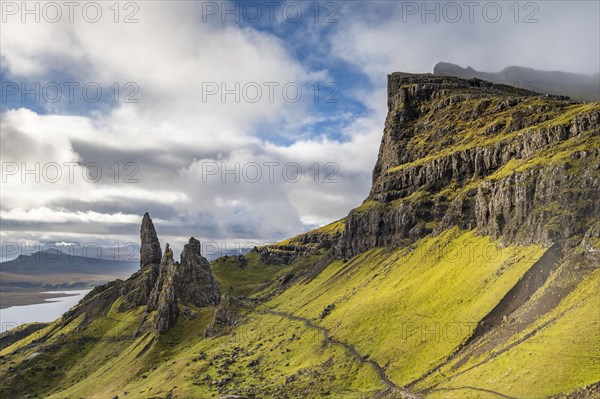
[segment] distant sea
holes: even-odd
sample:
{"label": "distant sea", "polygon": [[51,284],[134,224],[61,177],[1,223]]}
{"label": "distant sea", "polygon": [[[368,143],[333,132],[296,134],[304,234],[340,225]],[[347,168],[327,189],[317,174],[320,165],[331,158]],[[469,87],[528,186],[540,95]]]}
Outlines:
{"label": "distant sea", "polygon": [[0,309],[0,332],[5,332],[22,324],[32,322],[51,322],[58,318],[64,313],[77,304],[90,290],[74,290],[72,291],[49,291],[46,293],[59,294],[69,294],[69,296],[47,299],[42,303],[20,306],[14,306],[4,309]]}

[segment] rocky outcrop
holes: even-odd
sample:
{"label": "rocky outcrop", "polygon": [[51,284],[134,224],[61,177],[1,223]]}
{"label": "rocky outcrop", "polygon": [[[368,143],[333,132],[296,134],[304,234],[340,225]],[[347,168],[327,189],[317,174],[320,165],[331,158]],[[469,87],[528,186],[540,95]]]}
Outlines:
{"label": "rocky outcrop", "polygon": [[146,328],[150,323],[157,332],[165,332],[175,325],[180,311],[179,306],[185,308],[187,314],[192,314],[194,310],[189,307],[217,306],[220,301],[220,291],[218,285],[211,272],[208,261],[201,254],[199,241],[192,237],[184,247],[180,262],[174,261],[172,251],[167,243],[159,268],[159,276],[151,293],[147,306],[147,313],[156,312],[144,322]]}
{"label": "rocky outcrop", "polygon": [[194,317],[194,308],[219,305],[220,293],[218,285],[210,269],[208,261],[200,254],[200,242],[192,237],[184,247],[180,262],[176,262],[173,257],[173,252],[167,244],[163,255],[151,217],[146,213],[142,220],[140,257],[141,268],[126,281],[117,280],[95,288],[78,305],[63,316],[64,324],[84,314],[83,327],[96,318],[105,315],[116,301],[120,300],[119,311],[123,312],[145,306],[148,312],[137,333],[148,332],[164,333],[175,325],[180,316]]}
{"label": "rocky outcrop", "polygon": [[[576,103],[559,97],[540,96],[535,93],[482,81],[423,75],[392,74],[388,78],[389,111],[378,159],[374,169],[372,190],[366,202],[348,215],[345,229],[338,246],[341,256],[350,257],[376,246],[401,244],[431,233],[436,234],[454,226],[469,229],[477,228],[480,233],[503,239],[505,243],[540,244],[547,246],[579,237],[587,231],[590,223],[600,215],[600,209],[596,200],[600,195],[600,154],[597,147],[600,124],[600,105]],[[577,174],[569,173],[575,167]]]}
{"label": "rocky outcrop", "polygon": [[158,265],[161,262],[162,254],[160,243],[157,236],[152,220],[147,212],[143,216],[140,234],[141,245],[140,248],[140,268],[150,264]]}
{"label": "rocky outcrop", "polygon": [[590,259],[590,263],[597,265],[597,267],[600,267],[600,221],[598,221],[590,227],[586,233],[583,240],[581,246],[584,251],[584,256]]}
{"label": "rocky outcrop", "polygon": [[143,267],[123,283],[120,295],[124,296],[119,309],[120,311],[131,310],[147,304],[150,298],[150,295],[156,283],[159,274],[158,265],[152,263]]}
{"label": "rocky outcrop", "polygon": [[478,71],[470,67],[464,68],[458,65],[445,62],[441,62],[436,64],[433,71],[435,75],[460,77],[466,79],[478,78],[497,83],[507,84],[526,88],[543,93],[563,95],[577,99],[587,101],[600,101],[600,78],[599,74],[591,75],[577,74],[558,71],[545,71],[516,66],[510,66],[497,73],[483,72]]}
{"label": "rocky outcrop", "polygon": [[164,254],[160,263],[159,276],[151,293],[149,301],[147,305],[147,312],[157,311],[153,318],[151,318],[154,329],[160,333],[165,332],[170,328],[175,325],[179,314],[178,299],[176,293],[175,277],[177,270],[172,251],[167,243]]}
{"label": "rocky outcrop", "polygon": [[388,113],[377,161],[373,171],[373,184],[368,197],[361,206],[351,211],[345,220],[344,228],[334,234],[323,234],[316,230],[276,245],[259,248],[264,262],[289,264],[302,255],[331,247],[338,258],[349,258],[377,246],[392,246],[409,244],[429,234],[436,235],[454,226],[502,239],[504,243],[537,244],[548,246],[558,243],[579,243],[592,222],[600,217],[600,209],[596,198],[600,197],[600,104],[575,102],[565,97],[547,95],[478,79],[468,80],[452,77],[395,73],[388,76]]}
{"label": "rocky outcrop", "polygon": [[[600,111],[575,118],[571,125],[562,125],[537,129],[520,129],[516,136],[510,135],[511,130],[506,131],[505,138],[487,146],[477,146],[453,152],[447,155],[442,154],[429,161],[413,165],[408,162],[404,168],[401,163],[400,169],[375,178],[369,198],[380,201],[388,201],[408,196],[416,191],[421,190],[432,192],[441,190],[453,182],[461,184],[469,180],[488,176],[512,160],[519,159],[525,159],[535,156],[536,152],[547,149],[590,130],[592,126],[600,126]],[[393,163],[382,161],[386,170],[394,169]]]}
{"label": "rocky outcrop", "polygon": [[345,229],[338,246],[341,256],[350,257],[376,246],[401,244],[431,233],[436,234],[454,226],[469,229],[477,228],[480,233],[503,239],[505,243],[540,244],[548,246],[582,236],[600,213],[596,198],[600,197],[600,153],[598,149],[600,126],[600,104],[580,104],[558,97],[540,96],[535,93],[482,81],[423,75],[392,74],[388,78],[389,111],[378,158],[373,174],[373,186],[365,203],[348,215]]}
{"label": "rocky outcrop", "polygon": [[143,217],[140,232],[140,270],[124,283],[121,293],[124,298],[120,306],[120,311],[130,310],[147,304],[150,299],[150,296],[159,275],[159,265],[161,262],[162,252],[153,222],[148,213],[145,213]]}
{"label": "rocky outcrop", "polygon": [[219,304],[221,295],[220,294],[219,287],[210,269],[209,261],[201,255],[201,245],[199,241],[192,237],[184,247],[179,265],[175,277],[175,283],[178,289],[178,296],[180,303],[200,307]]}
{"label": "rocky outcrop", "polygon": [[[501,237],[506,243],[515,242],[523,244],[532,244],[537,243],[547,246],[561,242],[566,242],[573,237],[579,237],[587,231],[591,223],[600,216],[600,171],[598,161],[600,157],[600,149],[574,153],[581,168],[576,177],[569,173],[569,165],[553,165],[538,169],[529,169],[498,180],[485,181],[479,186],[477,194],[474,199],[475,215],[478,230],[483,234],[489,235],[496,239]],[[587,162],[590,168],[583,166]]]}
{"label": "rocky outcrop", "polygon": [[314,230],[298,236],[294,237],[286,242],[274,245],[254,248],[253,250],[260,254],[262,262],[268,264],[290,264],[299,257],[308,254],[317,252],[322,249],[331,249],[338,245],[343,231],[335,232],[323,232],[318,230]]}
{"label": "rocky outcrop", "polygon": [[240,322],[242,305],[233,297],[224,295],[217,309],[212,323],[209,324],[205,330],[205,337],[213,337],[224,333],[228,331],[230,327],[234,327]]}

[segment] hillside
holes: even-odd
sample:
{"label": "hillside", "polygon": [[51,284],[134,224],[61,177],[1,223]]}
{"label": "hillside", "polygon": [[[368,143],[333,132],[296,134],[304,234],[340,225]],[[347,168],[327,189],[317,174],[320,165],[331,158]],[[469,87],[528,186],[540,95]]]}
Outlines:
{"label": "hillside", "polygon": [[593,399],[600,396],[600,186],[600,103],[583,103],[474,79],[395,73],[388,76],[388,114],[368,199],[344,218],[321,228],[239,256],[226,256],[209,263],[200,252],[200,243],[191,237],[178,262],[167,244],[163,250],[149,214],[144,215],[140,235],[140,269],[127,280],[118,280],[93,289],[82,302],[51,324],[17,327],[0,340],[1,397],[38,398],[412,398],[549,398]]}
{"label": "hillside", "polygon": [[452,76],[467,79],[477,78],[497,83],[511,85],[543,93],[568,96],[576,100],[591,101],[600,101],[600,73],[589,75],[570,73],[559,71],[546,71],[516,66],[507,67],[496,73],[478,71],[470,67],[463,68],[458,65],[444,62],[440,62],[434,66],[434,74],[444,76]]}

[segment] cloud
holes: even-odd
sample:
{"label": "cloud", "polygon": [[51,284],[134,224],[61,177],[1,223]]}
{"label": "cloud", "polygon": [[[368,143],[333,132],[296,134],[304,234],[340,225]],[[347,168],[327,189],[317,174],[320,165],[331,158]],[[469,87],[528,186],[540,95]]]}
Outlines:
{"label": "cloud", "polygon": [[[421,11],[407,16],[408,5],[422,7],[423,2],[340,2],[333,16],[339,22],[323,24],[325,9],[318,22],[307,8],[303,20],[292,24],[277,13],[277,23],[221,22],[221,18],[202,19],[202,2],[139,2],[138,24],[114,23],[107,2],[101,22],[92,24],[78,18],[71,24],[65,17],[58,23],[21,23],[19,15],[2,24],[0,66],[2,77],[26,84],[78,82],[72,103],[64,90],[58,102],[41,102],[43,111],[33,112],[30,99],[1,113],[3,185],[1,193],[2,240],[69,242],[76,240],[138,241],[140,215],[149,210],[156,222],[161,241],[180,247],[191,234],[207,241],[229,242],[274,241],[342,217],[367,196],[386,113],[386,75],[394,71],[430,72],[436,62],[443,60],[493,71],[510,64],[587,73],[598,72],[598,35],[598,3],[538,2],[537,24],[521,24],[528,11],[520,2],[519,24],[514,22],[508,3],[501,3],[504,17],[497,23],[489,23],[478,13],[473,23],[462,19],[456,23],[421,21]],[[338,103],[323,103],[324,91],[316,102],[313,83],[336,83]],[[207,165],[238,169],[239,182],[205,170]],[[103,90],[100,102],[85,101],[84,84],[95,83]],[[297,182],[282,173],[286,165],[299,165],[304,175]],[[59,164],[64,178],[54,182],[42,176],[54,164]],[[256,182],[241,174],[257,163],[263,176]],[[38,162],[40,181],[22,175],[23,168],[35,168]],[[269,166],[277,164],[273,180],[268,178]],[[63,175],[72,168],[76,178],[72,181]],[[295,102],[294,92],[299,86],[303,93]],[[10,104],[19,103],[21,93],[16,93]],[[98,169],[103,178],[89,181]]]}
{"label": "cloud", "polygon": [[[16,81],[55,81],[57,76],[65,81],[76,80],[81,88],[87,82],[97,82],[109,96],[115,93],[107,89],[116,81],[122,91],[125,82],[134,82],[139,89],[138,103],[122,103],[79,115],[70,114],[68,104],[48,104],[49,115],[42,115],[26,109],[12,109],[2,114],[3,163],[17,163],[21,170],[39,162],[41,175],[46,164],[59,164],[64,174],[64,163],[79,162],[72,170],[78,178],[49,182],[42,176],[38,183],[31,176],[11,175],[2,193],[3,223],[17,230],[16,225],[31,227],[35,219],[56,223],[69,222],[74,230],[86,234],[88,229],[75,225],[90,213],[101,218],[95,221],[104,226],[114,219],[97,215],[118,215],[122,209],[141,215],[149,207],[176,219],[182,229],[181,234],[188,234],[186,223],[196,225],[196,234],[238,237],[279,236],[304,230],[300,218],[282,188],[270,183],[259,192],[248,187],[234,186],[237,202],[229,199],[232,190],[224,184],[202,185],[193,174],[195,159],[234,158],[246,148],[261,146],[264,140],[259,137],[292,137],[311,123],[311,98],[306,83],[326,77],[326,72],[307,69],[293,57],[284,41],[276,36],[249,28],[216,23],[201,23],[198,18],[198,7],[189,2],[184,6],[158,2],[141,4],[139,24],[115,24],[109,18],[93,25],[80,20],[73,23],[21,23],[19,19],[11,18],[2,30],[2,67],[6,76]],[[90,164],[99,165],[103,178],[92,183],[85,179]],[[136,184],[124,184],[125,166],[131,163],[138,169],[135,174]],[[243,160],[270,159],[268,155],[247,153]],[[304,88],[303,96],[295,103],[294,87]],[[115,181],[114,162],[119,162],[120,176]],[[268,210],[257,211],[257,203],[267,204]],[[88,206],[88,213],[77,209]],[[96,209],[111,210],[101,214]],[[75,89],[75,97],[83,95]],[[60,108],[62,115],[53,114]],[[267,192],[271,200],[263,198]]]}
{"label": "cloud", "polygon": [[77,222],[86,223],[137,224],[139,221],[139,215],[126,215],[121,213],[111,214],[103,214],[91,211],[85,212],[69,212],[52,210],[45,207],[41,207],[27,210],[24,210],[16,208],[8,211],[0,211],[0,215],[5,219],[15,221],[19,221],[43,223],[56,223]]}
{"label": "cloud", "polygon": [[[352,3],[342,8],[344,22],[330,37],[332,54],[361,69],[372,79],[380,82],[386,74],[396,71],[421,73],[431,72],[435,63],[443,60],[464,65],[470,65],[479,70],[497,71],[509,65],[517,65],[549,70],[559,70],[590,74],[597,73],[600,68],[598,54],[600,43],[598,16],[600,5],[596,2],[579,1],[571,2],[564,1],[517,3],[491,2],[459,2],[405,2],[389,2],[376,6],[360,2]],[[362,17],[355,17],[359,11]]]}

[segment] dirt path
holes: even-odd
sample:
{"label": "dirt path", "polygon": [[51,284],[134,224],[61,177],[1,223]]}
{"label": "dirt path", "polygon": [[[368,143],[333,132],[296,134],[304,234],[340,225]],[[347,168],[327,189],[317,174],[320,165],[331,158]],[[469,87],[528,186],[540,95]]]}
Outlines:
{"label": "dirt path", "polygon": [[517,399],[510,396],[508,396],[498,392],[486,389],[469,386],[462,386],[464,387],[448,388],[442,388],[430,391],[446,391],[465,390],[469,390],[467,389],[488,393],[502,398],[509,399]]}
{"label": "dirt path", "polygon": [[319,325],[315,324],[310,320],[305,318],[282,312],[270,310],[256,311],[263,314],[267,313],[292,320],[304,323],[307,327],[315,329],[323,333],[325,338],[324,339],[328,344],[340,346],[355,357],[356,360],[362,364],[367,364],[372,367],[379,377],[383,384],[384,384],[388,387],[388,391],[401,394],[406,399],[423,399],[423,397],[404,388],[398,386],[389,379],[379,364],[372,360],[366,359],[358,353],[356,349],[348,344],[337,340],[332,337],[327,329]]}

